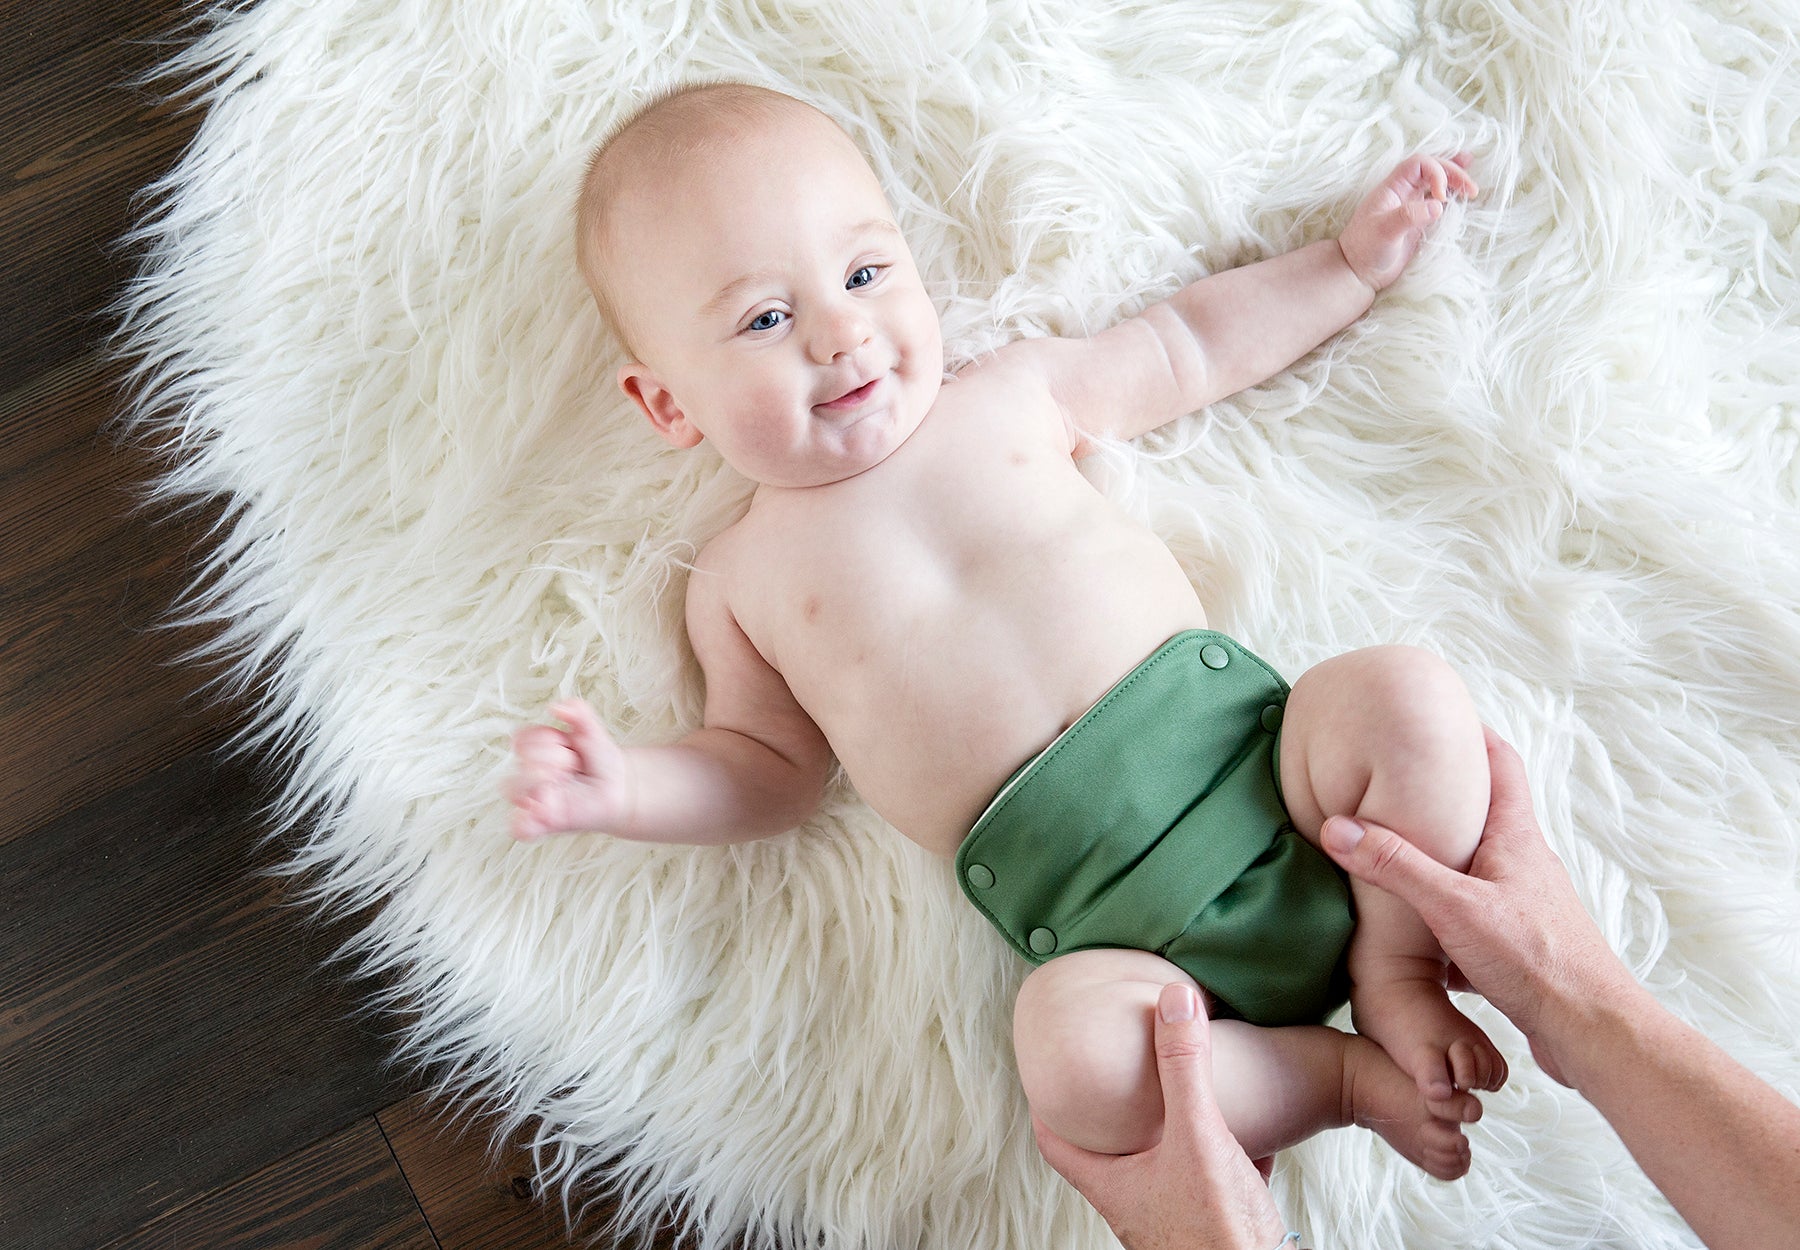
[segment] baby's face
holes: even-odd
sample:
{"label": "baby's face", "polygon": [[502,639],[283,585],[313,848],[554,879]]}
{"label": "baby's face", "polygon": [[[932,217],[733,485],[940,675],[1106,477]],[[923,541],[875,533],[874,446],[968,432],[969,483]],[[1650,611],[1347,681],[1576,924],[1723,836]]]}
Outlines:
{"label": "baby's face", "polygon": [[620,369],[619,382],[669,441],[683,447],[709,437],[728,462],[756,482],[804,488],[842,480],[877,465],[912,433],[933,403],[942,379],[942,340],[937,316],[877,179],[849,139],[823,118],[799,117],[690,157],[679,170],[639,178],[620,204],[615,246],[618,297],[645,357]]}

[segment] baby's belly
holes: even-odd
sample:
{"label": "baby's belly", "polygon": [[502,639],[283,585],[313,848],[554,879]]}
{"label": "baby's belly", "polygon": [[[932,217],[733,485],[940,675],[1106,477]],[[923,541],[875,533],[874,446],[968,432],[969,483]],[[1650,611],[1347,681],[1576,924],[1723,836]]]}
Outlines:
{"label": "baby's belly", "polygon": [[1010,586],[987,586],[942,616],[910,616],[903,636],[886,638],[847,686],[842,684],[819,721],[860,796],[900,831],[937,854],[950,855],[1008,776],[1096,702],[1115,682],[1171,636],[1185,629],[1206,627],[1205,611],[1179,566],[1161,543],[1145,532],[1125,543],[1095,544],[1069,558],[1022,570]]}

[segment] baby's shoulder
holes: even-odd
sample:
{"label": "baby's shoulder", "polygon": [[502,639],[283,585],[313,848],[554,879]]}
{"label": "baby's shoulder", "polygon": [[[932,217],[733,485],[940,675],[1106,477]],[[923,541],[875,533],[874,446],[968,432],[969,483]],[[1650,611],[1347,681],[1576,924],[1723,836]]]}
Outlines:
{"label": "baby's shoulder", "polygon": [[750,519],[747,515],[728,526],[703,544],[695,555],[691,567],[691,575],[715,579],[730,574],[743,558],[746,522]]}
{"label": "baby's shoulder", "polygon": [[956,385],[946,387],[944,393],[959,392],[952,401],[965,413],[979,421],[983,429],[998,437],[1050,438],[1073,446],[1072,428],[1050,385],[1052,364],[1062,339],[1019,339],[980,358],[955,373]]}
{"label": "baby's shoulder", "polygon": [[732,604],[734,584],[739,581],[743,557],[741,536],[737,533],[741,520],[713,537],[702,546],[689,565],[685,599],[686,624],[690,638],[697,630],[706,631],[734,615]]}
{"label": "baby's shoulder", "polygon": [[950,374],[960,386],[981,388],[988,387],[1029,388],[1042,385],[1046,376],[1043,357],[1045,340],[1028,338],[1015,340],[980,356]]}
{"label": "baby's shoulder", "polygon": [[781,518],[767,515],[771,509],[754,502],[744,514],[704,543],[693,559],[690,575],[690,587],[697,581],[708,583],[718,594],[725,595],[733,585],[754,583],[761,579],[774,555],[778,534],[782,527]]}

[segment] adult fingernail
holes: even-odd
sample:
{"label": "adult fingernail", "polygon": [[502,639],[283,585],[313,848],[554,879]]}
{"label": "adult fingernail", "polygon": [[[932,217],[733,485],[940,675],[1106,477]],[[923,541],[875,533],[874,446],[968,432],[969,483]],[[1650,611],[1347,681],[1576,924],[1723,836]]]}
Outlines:
{"label": "adult fingernail", "polygon": [[1347,854],[1354,851],[1366,835],[1366,828],[1359,822],[1351,818],[1342,816],[1333,816],[1326,821],[1321,832],[1321,837],[1329,849]]}
{"label": "adult fingernail", "polygon": [[1166,1023],[1188,1022],[1196,1018],[1198,1007],[1197,995],[1191,987],[1178,984],[1171,984],[1165,988],[1160,997],[1159,1007],[1162,1020]]}

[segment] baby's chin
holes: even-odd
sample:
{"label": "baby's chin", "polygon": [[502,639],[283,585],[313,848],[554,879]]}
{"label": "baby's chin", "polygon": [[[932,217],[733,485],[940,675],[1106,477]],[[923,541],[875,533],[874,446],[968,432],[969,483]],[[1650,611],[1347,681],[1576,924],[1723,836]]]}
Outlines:
{"label": "baby's chin", "polygon": [[783,464],[738,467],[740,473],[763,486],[780,489],[797,490],[830,486],[856,479],[877,470],[894,456],[904,440],[894,440],[884,445],[805,457]]}
{"label": "baby's chin", "polygon": [[744,476],[760,485],[780,489],[797,490],[830,486],[861,478],[878,470],[892,459],[905,443],[907,436],[887,429],[874,438],[851,438],[843,446],[817,450],[779,464],[733,465]]}

